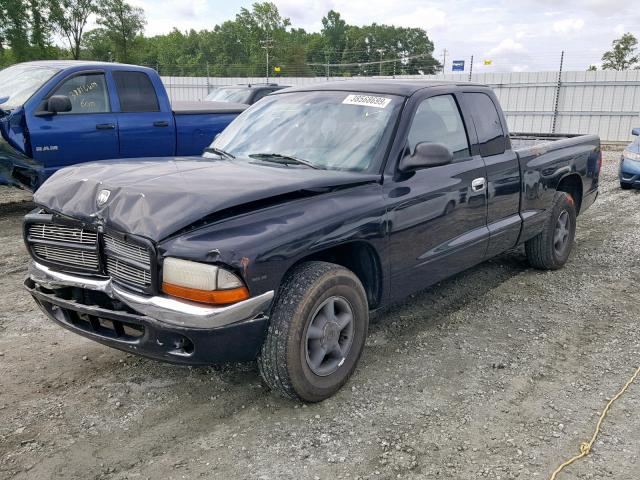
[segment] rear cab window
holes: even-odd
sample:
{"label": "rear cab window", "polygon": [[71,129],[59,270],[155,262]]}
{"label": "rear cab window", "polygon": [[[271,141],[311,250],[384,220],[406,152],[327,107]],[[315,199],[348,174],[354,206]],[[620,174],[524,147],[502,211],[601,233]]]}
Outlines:
{"label": "rear cab window", "polygon": [[160,111],[157,95],[154,87],[148,76],[142,72],[114,71],[113,77],[119,99],[121,112],[156,112]]}
{"label": "rear cab window", "polygon": [[480,150],[480,154],[484,157],[501,154],[505,152],[507,147],[507,136],[503,128],[497,108],[488,94],[477,92],[479,93],[465,93],[464,98],[473,119],[478,139]]}

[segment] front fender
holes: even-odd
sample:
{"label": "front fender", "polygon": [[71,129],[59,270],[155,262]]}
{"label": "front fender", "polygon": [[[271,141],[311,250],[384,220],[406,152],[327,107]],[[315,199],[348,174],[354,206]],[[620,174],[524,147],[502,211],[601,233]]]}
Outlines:
{"label": "front fender", "polygon": [[172,256],[189,260],[223,264],[230,267],[244,279],[252,295],[257,295],[272,290],[276,291],[290,267],[304,258],[331,247],[357,241],[365,241],[375,249],[382,264],[385,265],[386,239],[384,230],[386,211],[383,201],[381,186],[375,183],[337,191],[309,198],[290,201],[219,222],[168,239],[158,244],[161,257]]}

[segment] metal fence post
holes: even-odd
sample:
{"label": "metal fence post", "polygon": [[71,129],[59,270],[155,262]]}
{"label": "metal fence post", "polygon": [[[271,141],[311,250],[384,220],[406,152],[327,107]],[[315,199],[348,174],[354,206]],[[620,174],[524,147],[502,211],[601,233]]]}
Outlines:
{"label": "metal fence post", "polygon": [[564,55],[564,51],[562,51],[561,56],[559,69],[558,80],[556,88],[555,102],[553,116],[552,129],[552,133],[556,133],[557,120],[558,116],[559,99],[561,90],[562,82],[562,75]]}
{"label": "metal fence post", "polygon": [[207,77],[206,82],[207,96],[210,92],[210,75],[209,64],[207,61],[206,65],[206,69]]}

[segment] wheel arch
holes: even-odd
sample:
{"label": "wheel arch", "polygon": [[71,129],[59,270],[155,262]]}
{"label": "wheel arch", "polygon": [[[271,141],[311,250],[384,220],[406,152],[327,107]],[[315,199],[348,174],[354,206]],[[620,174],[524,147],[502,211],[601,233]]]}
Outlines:
{"label": "wheel arch", "polygon": [[577,173],[573,172],[568,174],[561,178],[556,189],[558,191],[567,193],[572,196],[576,207],[576,214],[580,213],[583,195],[583,186],[581,176]]}
{"label": "wheel arch", "polygon": [[285,273],[284,278],[296,267],[302,263],[312,261],[323,261],[339,265],[353,272],[358,278],[364,287],[370,309],[374,309],[381,303],[383,286],[383,275],[381,261],[377,251],[370,243],[360,240],[355,240],[316,251],[297,260]]}

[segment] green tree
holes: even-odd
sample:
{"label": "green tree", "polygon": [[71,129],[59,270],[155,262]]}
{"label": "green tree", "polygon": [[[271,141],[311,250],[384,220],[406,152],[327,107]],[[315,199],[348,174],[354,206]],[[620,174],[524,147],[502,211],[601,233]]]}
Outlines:
{"label": "green tree", "polygon": [[325,17],[322,18],[322,23],[323,27],[321,31],[325,44],[324,52],[329,62],[339,62],[345,48],[346,40],[347,25],[338,12],[330,10]]}
{"label": "green tree", "polygon": [[102,0],[98,13],[97,23],[101,26],[112,43],[115,56],[118,61],[125,62],[130,62],[131,48],[136,38],[142,32],[146,22],[144,12],[141,8],[134,7],[123,0]]}
{"label": "green tree", "polygon": [[617,39],[612,42],[612,50],[605,52],[602,57],[603,64],[602,65],[603,70],[626,70],[634,68],[640,68],[640,57],[636,53],[636,49],[638,42],[634,35],[630,33],[625,33],[621,38]]}
{"label": "green tree", "polygon": [[73,59],[80,59],[81,48],[84,32],[90,15],[96,11],[96,4],[95,0],[50,0],[50,19],[56,31],[66,38],[70,48]]}
{"label": "green tree", "polygon": [[25,1],[21,0],[0,0],[0,19],[0,38],[5,48],[10,48],[10,54],[7,55],[9,63],[10,61],[18,62],[30,59],[29,25],[30,21],[28,7]]}
{"label": "green tree", "polygon": [[99,28],[88,31],[83,35],[82,40],[81,58],[99,61],[113,61],[113,54],[112,50],[113,46],[111,40],[104,29]]}

